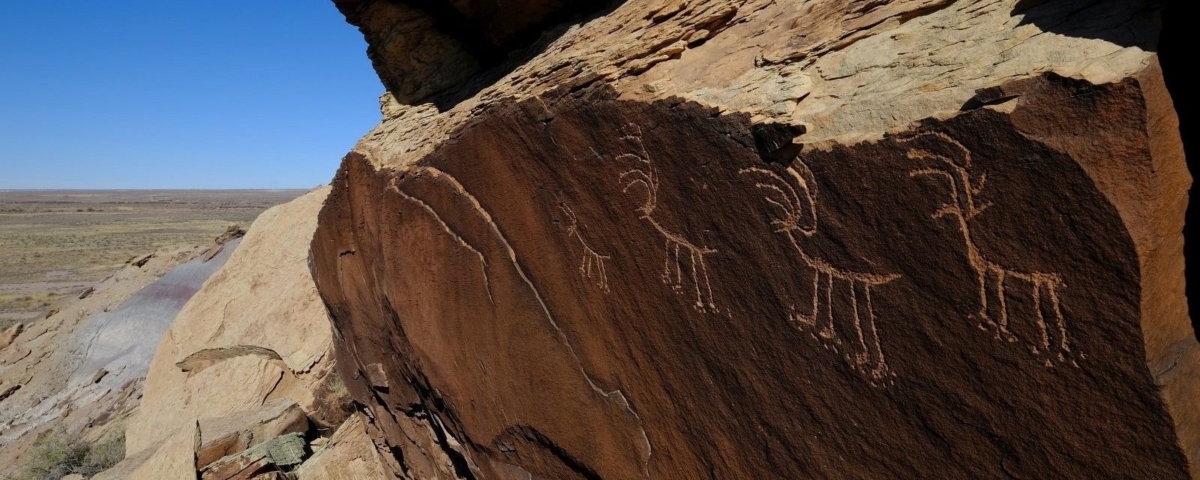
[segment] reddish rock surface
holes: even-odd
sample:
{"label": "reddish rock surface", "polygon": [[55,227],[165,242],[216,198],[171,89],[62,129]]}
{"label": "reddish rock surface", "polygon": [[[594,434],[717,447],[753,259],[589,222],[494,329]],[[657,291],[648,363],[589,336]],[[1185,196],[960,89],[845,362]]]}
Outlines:
{"label": "reddish rock surface", "polygon": [[[312,273],[333,320],[336,364],[379,449],[395,458],[394,474],[419,478],[1194,478],[1200,455],[1200,420],[1195,412],[1200,364],[1183,294],[1182,223],[1189,183],[1174,112],[1150,43],[1157,33],[1152,5],[1111,2],[1072,9],[1055,2],[667,2],[630,1],[566,34],[504,78],[445,111],[421,104],[386,78],[385,120],[346,157],[322,212],[312,246]],[[373,49],[394,48],[379,32],[400,24],[359,22]],[[373,55],[377,66],[408,68]]]}

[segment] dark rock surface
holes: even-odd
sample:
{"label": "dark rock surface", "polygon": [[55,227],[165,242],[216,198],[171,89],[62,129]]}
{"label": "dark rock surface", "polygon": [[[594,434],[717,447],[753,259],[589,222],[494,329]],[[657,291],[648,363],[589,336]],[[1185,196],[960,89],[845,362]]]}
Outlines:
{"label": "dark rock surface", "polygon": [[[795,20],[785,16],[791,3],[631,1],[551,47],[510,76],[447,112],[399,106],[344,159],[313,239],[311,269],[334,324],[337,366],[379,446],[396,460],[396,475],[419,478],[1193,478],[1200,455],[1200,419],[1192,406],[1200,391],[1200,361],[1183,294],[1182,221],[1189,183],[1174,112],[1155,55],[1111,39],[1153,37],[1146,6],[1119,36],[1094,8],[1071,18],[1071,31],[1095,36],[1038,41],[1021,33],[1042,27],[1006,17],[1063,6],[1010,2],[817,2]],[[946,23],[968,38],[945,48],[1009,41],[1024,47],[1018,75],[990,69],[1010,57],[967,58],[934,76],[915,60],[886,57],[894,44],[940,41]],[[613,21],[648,23],[632,41],[650,52],[625,70],[605,68],[608,50],[579,47],[620,29]],[[771,49],[744,40],[776,28],[815,32]],[[349,19],[362,27],[373,49],[389,46],[377,36],[400,24],[367,19],[360,8]],[[896,91],[895,102],[868,95],[876,84],[829,85],[861,74]],[[774,90],[812,88],[784,112]],[[681,18],[721,18],[724,38]],[[998,40],[984,17],[1016,33]],[[408,104],[406,96],[380,71],[395,100]],[[978,70],[947,85],[942,79],[968,67]],[[377,68],[403,64],[374,54]]]}

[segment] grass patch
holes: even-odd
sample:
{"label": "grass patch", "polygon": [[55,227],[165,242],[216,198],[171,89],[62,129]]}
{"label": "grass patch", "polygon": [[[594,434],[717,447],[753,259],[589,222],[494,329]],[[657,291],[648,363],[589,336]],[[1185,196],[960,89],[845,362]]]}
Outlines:
{"label": "grass patch", "polygon": [[0,294],[0,312],[23,312],[44,310],[52,305],[67,294],[63,292],[38,292],[29,294]]}
{"label": "grass patch", "polygon": [[17,479],[22,480],[58,480],[70,474],[78,474],[89,477],[108,469],[120,462],[125,457],[125,440],[123,434],[97,444],[92,444],[71,438],[59,431],[51,431],[40,436],[31,452],[24,459],[24,465]]}

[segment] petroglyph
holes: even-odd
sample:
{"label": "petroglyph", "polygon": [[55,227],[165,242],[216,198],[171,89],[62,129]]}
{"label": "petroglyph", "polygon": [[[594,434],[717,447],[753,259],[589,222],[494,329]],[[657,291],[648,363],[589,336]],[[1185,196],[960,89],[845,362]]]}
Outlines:
{"label": "petroglyph", "polygon": [[[1064,363],[1072,353],[1064,317],[1062,313],[1059,292],[1065,286],[1061,273],[1024,271],[1005,266],[989,259],[976,242],[973,221],[992,204],[988,202],[980,202],[978,198],[986,184],[986,173],[974,180],[969,170],[972,162],[971,152],[956,140],[940,133],[927,133],[909,140],[932,136],[961,152],[963,156],[962,165],[943,155],[920,149],[910,149],[907,155],[910,159],[936,162],[934,166],[910,171],[910,177],[926,176],[945,179],[949,187],[949,200],[930,216],[935,219],[951,218],[961,235],[965,246],[968,263],[975,274],[978,291],[979,308],[976,315],[980,328],[994,330],[996,339],[1011,342],[1022,340],[1009,329],[1008,280],[1015,279],[1028,285],[1033,304],[1034,320],[1040,339],[1029,347],[1035,356],[1052,355]],[[994,298],[995,318],[990,314],[989,296]],[[1047,312],[1052,319],[1052,326],[1046,322]],[[1047,358],[1046,365],[1051,366],[1052,362]]]}
{"label": "petroglyph", "polygon": [[872,298],[872,290],[900,278],[900,274],[859,272],[837,267],[805,250],[803,243],[818,233],[817,198],[817,185],[811,172],[803,160],[796,160],[803,175],[791,167],[784,170],[787,176],[765,168],[753,167],[740,170],[740,174],[759,178],[754,185],[767,193],[765,200],[775,211],[772,223],[776,232],[785,235],[803,262],[811,272],[811,299],[803,305],[793,305],[788,320],[802,331],[807,331],[834,352],[846,342],[834,321],[847,313],[836,311],[835,304],[836,295],[847,295],[852,311],[848,313],[851,329],[849,347],[843,356],[850,366],[874,385],[880,385],[892,376],[881,348]]}
{"label": "petroglyph", "polygon": [[580,231],[577,217],[572,208],[565,203],[560,203],[559,207],[565,216],[567,221],[565,227],[568,237],[577,240],[582,249],[582,253],[579,268],[580,275],[584,278],[593,280],[598,288],[605,293],[609,292],[606,268],[606,262],[612,258],[606,255],[601,255],[591,247]]}
{"label": "petroglyph", "polygon": [[574,361],[581,375],[592,391],[623,409],[635,419],[640,429],[644,442],[642,446],[643,468],[648,475],[650,462],[653,457],[653,446],[645,429],[643,420],[634,409],[623,391],[619,388],[609,391],[604,390],[587,372],[575,348],[550,311],[540,291],[528,276],[519,262],[515,251],[505,235],[501,231],[491,215],[473,194],[468,191],[455,177],[435,167],[420,166],[411,168],[414,174],[430,176],[433,180],[443,182],[451,187],[453,195],[467,200],[472,208],[488,226],[492,235],[503,248],[516,273],[529,289],[538,303],[549,324]]}
{"label": "petroglyph", "polygon": [[638,166],[622,173],[618,180],[624,185],[623,192],[627,193],[635,186],[639,185],[646,190],[646,200],[635,211],[640,219],[646,222],[664,239],[664,266],[661,278],[664,283],[671,286],[677,293],[682,294],[689,280],[693,288],[696,300],[693,306],[700,312],[719,312],[714,298],[709,277],[706,256],[717,252],[717,250],[695,244],[683,235],[665,226],[654,214],[658,205],[659,175],[643,142],[641,128],[635,124],[630,124],[625,127],[627,133],[620,138],[635,145],[635,152],[616,155],[615,161],[631,161]]}

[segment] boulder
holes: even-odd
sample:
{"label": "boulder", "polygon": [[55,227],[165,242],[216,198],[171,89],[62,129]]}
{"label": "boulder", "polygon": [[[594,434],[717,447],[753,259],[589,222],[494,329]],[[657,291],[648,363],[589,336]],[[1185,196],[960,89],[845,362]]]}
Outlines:
{"label": "boulder", "polygon": [[[295,404],[318,424],[333,428],[346,416],[344,390],[332,371],[332,356],[327,355],[331,342],[330,324],[307,267],[308,243],[315,228],[316,215],[329,189],[317,189],[290,203],[272,208],[260,215],[226,263],[185,306],[159,344],[150,368],[139,412],[131,419],[126,437],[128,451],[138,451],[162,441],[164,433],[205,418],[246,419],[247,425],[231,424],[221,432],[252,428],[259,421],[250,418],[263,412],[264,403]],[[200,421],[206,444],[211,435],[208,423]]]}
{"label": "boulder", "polygon": [[751,0],[627,0],[570,25],[546,26],[542,41],[483,74],[461,31],[434,28],[427,2],[338,2],[344,14],[361,29],[385,87],[384,118],[343,160],[312,240],[311,272],[332,319],[337,369],[364,414],[373,443],[404,461],[436,463],[426,478],[1196,478],[1200,457],[1200,419],[1192,405],[1200,390],[1200,353],[1183,298],[1182,221],[1190,184],[1175,115],[1156,54],[1159,1]]}
{"label": "boulder", "polygon": [[224,457],[239,453],[264,441],[290,433],[304,433],[309,429],[308,420],[302,409],[294,403],[274,402],[257,409],[217,418],[203,418],[199,420],[201,436],[200,447],[197,452],[197,468],[201,469]]}
{"label": "boulder", "polygon": [[372,441],[368,431],[368,420],[363,414],[354,414],[342,424],[322,448],[315,449],[313,456],[302,464],[296,473],[299,480],[335,480],[345,478],[389,478],[393,476],[393,469],[383,455]]}
{"label": "boulder", "polygon": [[203,469],[200,476],[201,480],[249,480],[282,469],[289,469],[302,463],[308,452],[307,446],[302,433],[291,433],[268,440],[240,453],[225,457],[209,465]]}

